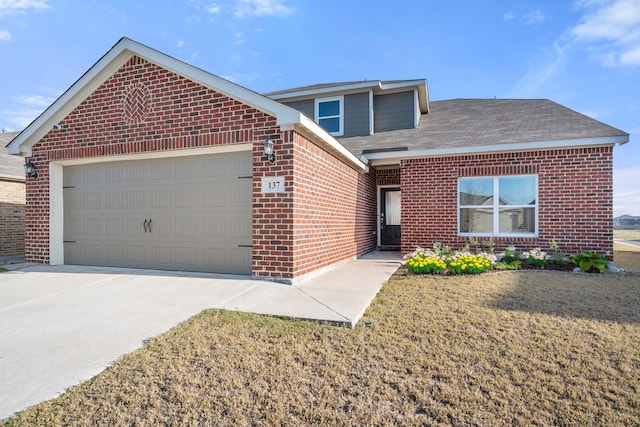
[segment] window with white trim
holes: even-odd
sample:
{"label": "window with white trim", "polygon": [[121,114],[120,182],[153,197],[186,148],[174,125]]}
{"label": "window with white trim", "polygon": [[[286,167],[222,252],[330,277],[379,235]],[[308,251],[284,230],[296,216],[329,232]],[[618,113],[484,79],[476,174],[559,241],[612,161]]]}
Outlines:
{"label": "window with white trim", "polygon": [[338,97],[315,99],[315,121],[328,132],[332,135],[339,136],[343,134],[343,122],[344,116],[343,112],[344,106],[344,99],[343,95]]}
{"label": "window with white trim", "polygon": [[502,236],[533,237],[538,235],[538,180],[536,175],[520,175],[516,176],[480,177],[458,178],[458,231],[459,235],[480,236]]}

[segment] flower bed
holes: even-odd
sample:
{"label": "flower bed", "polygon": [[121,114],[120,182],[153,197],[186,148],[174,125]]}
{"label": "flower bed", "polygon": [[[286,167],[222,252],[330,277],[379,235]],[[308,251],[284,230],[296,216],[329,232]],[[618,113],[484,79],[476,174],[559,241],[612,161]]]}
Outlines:
{"label": "flower bed", "polygon": [[434,245],[434,250],[430,250],[419,247],[412,253],[405,257],[405,264],[410,271],[417,274],[477,274],[482,273],[494,268],[496,260],[495,255],[487,253],[480,253],[474,254],[468,251],[459,251],[441,250],[438,245]]}
{"label": "flower bed", "polygon": [[553,252],[550,256],[540,248],[534,248],[524,252],[520,252],[511,247],[496,256],[493,252],[491,244],[484,244],[490,250],[472,252],[468,245],[463,249],[455,251],[438,243],[434,244],[432,249],[417,247],[415,251],[405,256],[404,264],[408,270],[415,274],[439,274],[448,275],[471,274],[480,274],[490,270],[542,269],[558,271],[573,271],[578,268],[585,272],[603,272],[609,260],[599,255],[587,252],[568,257],[559,251],[556,243],[552,241],[551,248]]}

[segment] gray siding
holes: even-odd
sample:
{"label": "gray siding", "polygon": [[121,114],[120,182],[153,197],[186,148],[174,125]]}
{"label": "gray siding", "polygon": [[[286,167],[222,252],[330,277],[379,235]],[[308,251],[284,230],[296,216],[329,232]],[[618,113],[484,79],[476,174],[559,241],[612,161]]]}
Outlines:
{"label": "gray siding", "polygon": [[369,92],[347,95],[344,96],[344,137],[359,136],[369,135]]}
{"label": "gray siding", "polygon": [[284,102],[284,104],[301,112],[314,121],[314,99],[309,100],[294,101],[288,102]]}
{"label": "gray siding", "polygon": [[374,132],[381,132],[402,129],[409,129],[414,127],[415,108],[414,93],[413,91],[374,96]]}

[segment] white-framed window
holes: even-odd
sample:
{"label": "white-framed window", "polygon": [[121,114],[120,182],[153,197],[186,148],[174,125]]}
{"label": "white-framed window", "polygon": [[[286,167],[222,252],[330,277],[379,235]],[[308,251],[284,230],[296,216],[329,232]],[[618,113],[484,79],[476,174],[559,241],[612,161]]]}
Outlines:
{"label": "white-framed window", "polygon": [[516,175],[518,176],[467,177],[458,179],[458,234],[466,236],[501,236],[534,237],[538,235],[538,179],[536,175]]}
{"label": "white-framed window", "polygon": [[332,135],[337,136],[343,135],[344,109],[344,96],[340,96],[336,97],[315,99],[315,121],[328,132]]}

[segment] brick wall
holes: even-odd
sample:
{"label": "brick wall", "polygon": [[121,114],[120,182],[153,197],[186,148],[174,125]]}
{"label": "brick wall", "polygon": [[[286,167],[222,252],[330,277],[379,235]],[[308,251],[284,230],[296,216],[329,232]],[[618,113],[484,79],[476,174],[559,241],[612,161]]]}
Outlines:
{"label": "brick wall", "polygon": [[0,259],[6,259],[24,255],[25,204],[25,184],[22,182],[0,180]]}
{"label": "brick wall", "polygon": [[[375,226],[375,190],[374,176],[361,174],[294,131],[281,132],[275,118],[138,58],[134,57],[63,120],[61,130],[53,130],[34,147],[32,159],[40,174],[37,180],[28,180],[28,202],[26,228],[26,256],[28,261],[49,263],[49,177],[47,165],[49,161],[126,154],[154,152],[253,142],[253,275],[292,278],[332,263],[373,249],[370,228]],[[285,175],[285,193],[261,194],[261,176]],[[272,165],[265,159],[262,143],[268,136],[276,143],[277,164]],[[355,208],[373,204],[373,215],[364,209],[356,221]],[[316,222],[307,222],[304,212],[312,205]],[[319,226],[337,227],[333,230],[318,231]],[[313,201],[306,203],[302,198],[311,194]],[[331,197],[331,203],[322,202],[323,197]]]}
{"label": "brick wall", "polygon": [[380,169],[376,171],[376,181],[378,186],[400,185],[400,168],[394,168],[392,169]]}
{"label": "brick wall", "polygon": [[502,249],[512,243],[524,250],[539,246],[548,251],[550,241],[555,239],[562,251],[569,253],[589,250],[608,255],[612,254],[613,239],[612,232],[612,147],[595,147],[525,152],[444,157],[403,160],[401,164],[402,212],[402,252],[409,252],[417,245],[430,247],[435,241],[457,248],[464,246],[465,238],[457,236],[457,178],[465,176],[488,176],[530,174],[537,174],[539,187],[539,236],[535,238],[494,238],[497,249]]}
{"label": "brick wall", "polygon": [[297,276],[348,258],[371,251],[375,248],[375,213],[376,207],[375,174],[362,174],[300,135],[295,133],[295,142],[293,146],[294,164],[293,210],[295,271]]}
{"label": "brick wall", "polygon": [[[274,140],[277,163],[273,165],[264,162],[264,155],[259,152],[257,175],[254,180],[254,275],[295,278],[346,259],[375,250],[375,173],[362,174],[297,132],[285,132],[282,140]],[[285,176],[285,193],[260,194],[260,178],[264,176]]]}

